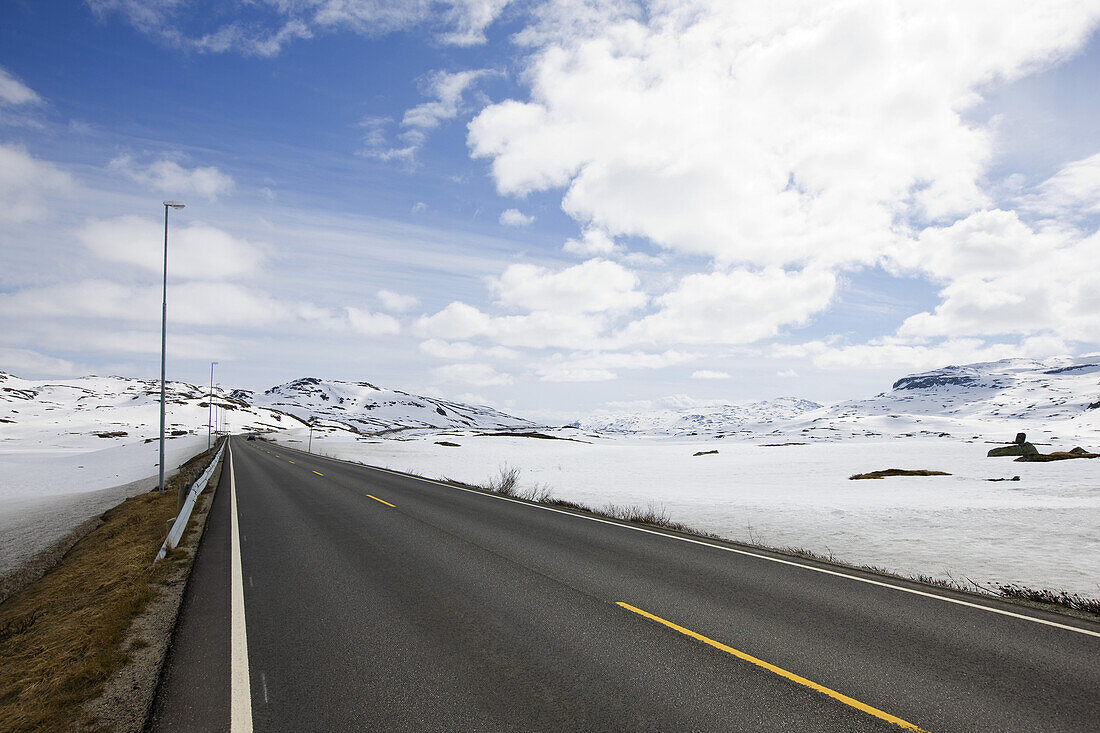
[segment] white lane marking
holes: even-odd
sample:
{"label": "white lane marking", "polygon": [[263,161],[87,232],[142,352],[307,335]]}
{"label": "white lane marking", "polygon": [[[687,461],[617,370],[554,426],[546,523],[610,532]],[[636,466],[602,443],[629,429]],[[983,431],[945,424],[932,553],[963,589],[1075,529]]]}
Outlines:
{"label": "white lane marking", "polygon": [[250,574],[249,576],[249,588],[254,587],[253,580],[252,576]]}
{"label": "white lane marking", "polygon": [[231,733],[249,733],[253,731],[244,602],[237,505],[232,449],[231,444],[229,450],[231,486],[231,668]]}
{"label": "white lane marking", "polygon": [[261,672],[261,679],[263,691],[264,701],[266,705],[268,702],[268,693],[266,683],[266,676],[264,672]]}
{"label": "white lane marking", "polygon": [[349,464],[384,472],[394,475],[494,499],[498,499],[568,516],[707,547],[825,574],[946,602],[1100,638],[1100,632],[1060,623],[919,590],[788,560],[730,547],[603,519],[561,510],[546,506],[513,499],[495,494],[443,483],[379,467],[360,464]]}

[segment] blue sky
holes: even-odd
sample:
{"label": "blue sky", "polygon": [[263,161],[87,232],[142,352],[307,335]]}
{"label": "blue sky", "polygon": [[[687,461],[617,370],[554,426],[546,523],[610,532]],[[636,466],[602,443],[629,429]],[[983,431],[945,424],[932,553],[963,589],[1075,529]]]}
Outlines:
{"label": "blue sky", "polygon": [[0,48],[0,368],[28,378],[105,372],[155,377],[159,370],[159,253],[163,199],[183,199],[189,206],[172,217],[169,377],[203,383],[212,359],[223,384],[258,389],[305,375],[372,381],[397,388],[491,403],[524,414],[562,420],[603,406],[682,394],[697,399],[745,400],[790,395],[825,401],[879,392],[904,373],[958,363],[1018,356],[1042,358],[1097,350],[1100,279],[1078,265],[1099,255],[1100,142],[1098,4],[957,4],[944,11],[889,3],[782,3],[770,9],[701,0],[646,5],[629,2],[463,0],[429,3],[315,0],[207,3],[178,0],[90,0],[82,4],[6,3]]}

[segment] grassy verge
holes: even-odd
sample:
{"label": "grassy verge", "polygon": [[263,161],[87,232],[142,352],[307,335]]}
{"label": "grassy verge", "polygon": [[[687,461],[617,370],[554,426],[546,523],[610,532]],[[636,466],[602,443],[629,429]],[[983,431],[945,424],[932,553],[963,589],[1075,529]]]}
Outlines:
{"label": "grassy verge", "polygon": [[190,485],[210,461],[213,450],[190,459],[168,483],[163,497],[154,491],[131,498],[104,514],[102,525],[75,544],[56,567],[0,605],[0,731],[56,731],[89,729],[89,721],[82,718],[81,707],[100,693],[106,680],[129,660],[124,643],[128,627],[160,590],[158,586],[185,557],[175,552],[164,563],[151,563],[166,533],[166,521],[176,515],[176,491],[180,485]]}

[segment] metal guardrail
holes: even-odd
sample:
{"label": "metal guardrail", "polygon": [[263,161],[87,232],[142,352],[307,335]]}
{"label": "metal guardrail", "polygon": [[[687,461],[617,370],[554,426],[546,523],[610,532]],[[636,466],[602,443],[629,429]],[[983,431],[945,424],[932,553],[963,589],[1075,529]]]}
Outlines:
{"label": "metal guardrail", "polygon": [[184,504],[174,522],[154,561],[158,561],[166,556],[167,550],[176,548],[185,530],[186,526],[198,497],[206,487],[215,468],[220,460],[225,449],[225,442],[204,472],[192,485]]}

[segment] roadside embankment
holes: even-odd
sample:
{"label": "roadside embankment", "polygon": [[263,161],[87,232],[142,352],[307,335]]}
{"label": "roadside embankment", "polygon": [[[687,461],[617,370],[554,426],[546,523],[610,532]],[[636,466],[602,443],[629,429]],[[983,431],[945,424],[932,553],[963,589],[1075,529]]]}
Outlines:
{"label": "roadside embankment", "polygon": [[71,546],[59,563],[0,605],[0,731],[140,730],[152,697],[213,491],[209,488],[194,512],[191,528],[177,549],[156,565],[152,561],[164,537],[167,521],[176,514],[176,491],[180,485],[189,486],[216,454],[216,449],[191,458],[168,483],[164,495],[150,491],[127,499],[98,517],[99,524]]}

